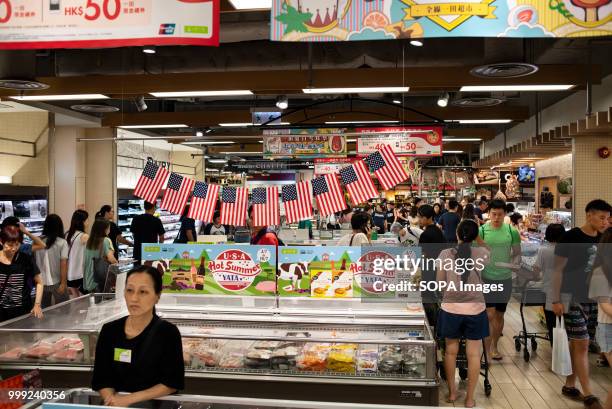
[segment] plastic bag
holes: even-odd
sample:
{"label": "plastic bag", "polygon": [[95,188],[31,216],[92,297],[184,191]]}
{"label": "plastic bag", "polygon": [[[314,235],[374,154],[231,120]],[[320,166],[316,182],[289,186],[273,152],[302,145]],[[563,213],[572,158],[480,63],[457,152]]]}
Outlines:
{"label": "plastic bag", "polygon": [[557,317],[557,324],[553,330],[552,368],[552,371],[561,376],[567,376],[572,374],[572,367],[569,346],[569,342],[562,317]]}

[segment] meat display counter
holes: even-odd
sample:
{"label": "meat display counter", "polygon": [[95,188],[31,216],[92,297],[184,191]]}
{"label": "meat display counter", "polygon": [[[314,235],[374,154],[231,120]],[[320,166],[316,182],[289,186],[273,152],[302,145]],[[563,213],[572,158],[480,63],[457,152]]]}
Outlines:
{"label": "meat display counter", "polygon": [[[411,405],[438,405],[438,384],[436,373],[436,346],[421,306],[392,303],[369,303],[356,299],[322,299],[164,294],[157,307],[158,315],[178,326],[183,338],[183,350],[186,372],[186,393],[258,398]],[[45,317],[42,321],[32,317],[16,319],[0,325],[0,369],[5,373],[38,368],[42,371],[44,387],[83,387],[89,383],[97,335],[103,323],[127,314],[122,300],[116,300],[100,295],[88,295],[45,310]]]}

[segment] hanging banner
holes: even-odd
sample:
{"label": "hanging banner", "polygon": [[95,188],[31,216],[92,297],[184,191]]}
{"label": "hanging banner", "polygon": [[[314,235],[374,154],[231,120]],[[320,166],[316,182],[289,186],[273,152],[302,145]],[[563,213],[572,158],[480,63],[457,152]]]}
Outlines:
{"label": "hanging banner", "polygon": [[163,282],[164,292],[176,292],[192,294],[218,294],[264,296],[274,296],[276,292],[276,246],[244,246],[185,244],[143,244],[142,252],[144,265],[152,266],[163,274]]}
{"label": "hanging banner", "polygon": [[447,37],[507,37],[522,38],[545,37],[583,37],[612,35],[612,0],[375,0],[371,1],[351,0],[273,0],[271,14],[271,41],[352,41]]}
{"label": "hanging banner", "polygon": [[219,0],[0,0],[0,49],[92,48],[155,45],[184,45],[219,46]]}
{"label": "hanging banner", "polygon": [[276,158],[289,157],[309,158],[322,157],[345,157],[347,153],[347,143],[344,134],[344,129],[330,128],[314,128],[312,129],[282,129],[264,130],[263,137],[263,153],[265,157],[272,157]]}
{"label": "hanging banner", "polygon": [[314,160],[314,172],[315,176],[338,173],[342,168],[358,160],[358,158],[318,158]]}
{"label": "hanging banner", "polygon": [[[357,154],[361,156],[365,156],[380,150],[381,146],[385,145],[389,145],[397,156],[442,156],[442,136],[443,132],[442,127],[428,127],[414,126],[416,127],[376,128],[358,128],[354,130],[363,134],[357,138]],[[399,133],[403,131],[422,131],[422,133]],[[375,134],[369,134],[374,132],[378,132]]]}

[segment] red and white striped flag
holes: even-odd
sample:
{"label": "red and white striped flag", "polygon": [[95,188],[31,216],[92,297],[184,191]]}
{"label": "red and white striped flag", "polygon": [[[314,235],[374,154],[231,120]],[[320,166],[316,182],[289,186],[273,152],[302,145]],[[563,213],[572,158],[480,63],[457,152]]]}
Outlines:
{"label": "red and white striped flag", "polygon": [[317,207],[321,216],[325,216],[344,210],[347,206],[343,196],[343,192],[338,181],[336,174],[326,174],[313,179],[312,181],[313,191],[313,195],[316,199]]}
{"label": "red and white striped flag", "polygon": [[143,199],[148,202],[155,203],[158,195],[164,184],[168,178],[169,173],[166,168],[158,166],[153,161],[148,160],[138,181],[134,191],[134,195]]}
{"label": "red and white striped flag", "polygon": [[278,191],[278,187],[275,186],[271,187],[259,187],[252,190],[252,194],[253,214],[252,214],[254,226],[258,227],[265,226],[271,226],[280,225],[279,200]]}
{"label": "red and white striped flag", "polygon": [[366,165],[363,161],[358,161],[347,167],[340,169],[339,173],[341,178],[342,183],[346,188],[350,195],[354,205],[358,205],[378,196],[378,192],[371,178]]}
{"label": "red and white striped flag", "polygon": [[408,174],[399,161],[392,149],[389,145],[384,145],[380,150],[371,154],[364,159],[370,170],[376,175],[384,190],[389,190],[407,179],[408,179]]}
{"label": "red and white striped flag", "polygon": [[293,223],[312,218],[312,201],[313,199],[311,181],[304,181],[293,185],[282,185],[282,199],[285,211],[286,219],[286,223]]}
{"label": "red and white striped flag", "polygon": [[215,184],[208,184],[204,182],[197,181],[194,186],[189,213],[188,212],[188,217],[193,219],[200,220],[207,223],[212,222],[218,196],[220,186]]}
{"label": "red and white striped flag", "polygon": [[220,215],[222,224],[237,226],[246,226],[246,215],[248,204],[248,188],[225,187],[222,189]]}
{"label": "red and white striped flag", "polygon": [[161,208],[166,210],[171,213],[178,214],[182,214],[183,211],[188,199],[189,194],[191,193],[195,183],[194,179],[187,178],[175,173],[171,173],[161,205]]}

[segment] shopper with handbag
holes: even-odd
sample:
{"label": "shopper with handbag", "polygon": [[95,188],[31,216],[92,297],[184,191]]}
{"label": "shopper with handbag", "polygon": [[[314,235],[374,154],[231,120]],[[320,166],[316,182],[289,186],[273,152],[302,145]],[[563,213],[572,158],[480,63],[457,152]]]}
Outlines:
{"label": "shopper with handbag", "polygon": [[70,296],[75,297],[79,296],[83,289],[84,253],[89,236],[86,232],[86,224],[88,217],[88,212],[80,209],[74,212],[71,219],[71,223],[66,239],[69,245],[68,262],[68,285]]}
{"label": "shopper with handbag", "polygon": [[42,308],[46,308],[53,305],[69,300],[67,285],[68,256],[69,248],[67,241],[64,238],[64,227],[61,218],[56,214],[49,214],[45,220],[43,226],[42,238],[46,246],[45,248],[34,252],[37,265],[42,275],[43,282],[45,283],[42,301]]}
{"label": "shopper with handbag", "polygon": [[92,227],[90,236],[87,242],[84,257],[84,281],[83,285],[85,292],[103,292],[109,265],[117,263],[114,253],[114,249],[111,240],[107,237],[110,231],[110,224],[107,220],[99,219],[94,222]]}

